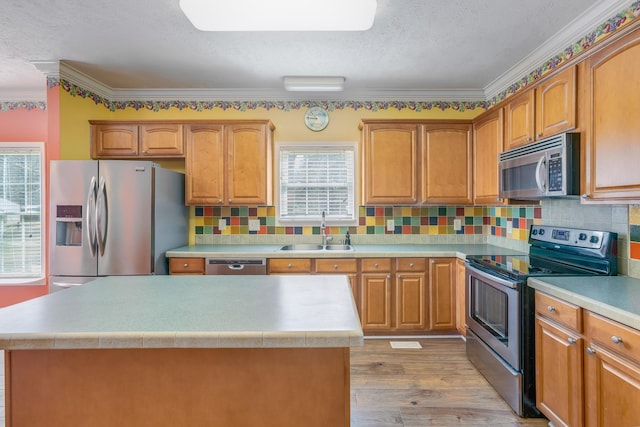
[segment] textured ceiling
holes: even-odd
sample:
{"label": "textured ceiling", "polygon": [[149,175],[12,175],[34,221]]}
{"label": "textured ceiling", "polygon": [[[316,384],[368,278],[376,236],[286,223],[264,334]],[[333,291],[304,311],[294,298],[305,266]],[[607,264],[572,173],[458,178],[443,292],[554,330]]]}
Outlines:
{"label": "textured ceiling", "polygon": [[[378,9],[372,29],[364,32],[315,32],[209,33],[197,31],[180,11],[177,0],[86,0],[74,2],[66,0],[10,0],[2,5],[0,13],[0,101],[45,99],[45,77],[30,61],[61,61],[110,89],[136,90],[177,89],[206,89],[228,94],[247,93],[278,95],[282,89],[282,77],[290,75],[314,75],[345,76],[347,90],[342,94],[324,96],[363,96],[368,93],[387,93],[390,97],[435,90],[444,98],[460,91],[465,96],[482,95],[514,66],[530,56],[535,49],[551,41],[574,20],[584,21],[588,15],[616,12],[631,2],[622,0],[378,0]],[[310,11],[323,2],[310,1]],[[598,25],[611,15],[597,17]]]}

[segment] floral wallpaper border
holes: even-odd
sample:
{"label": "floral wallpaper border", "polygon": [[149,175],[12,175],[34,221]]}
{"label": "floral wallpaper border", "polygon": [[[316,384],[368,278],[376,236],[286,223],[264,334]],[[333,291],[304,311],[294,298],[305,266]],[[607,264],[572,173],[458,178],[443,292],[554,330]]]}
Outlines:
{"label": "floral wallpaper border", "polygon": [[14,111],[15,110],[25,109],[29,111],[32,110],[46,110],[47,108],[46,102],[42,101],[35,102],[27,101],[21,101],[17,102],[0,102],[0,112]]}
{"label": "floral wallpaper border", "polygon": [[[58,77],[47,77],[47,84],[49,88],[60,85],[62,89],[74,96],[91,99],[96,104],[102,104],[111,111],[122,110],[129,108],[156,111],[167,110],[173,108],[201,111],[219,108],[223,110],[232,109],[240,111],[254,110],[260,108],[288,111],[315,106],[321,106],[330,111],[350,108],[356,110],[378,111],[391,109],[420,111],[436,109],[464,111],[477,108],[487,109],[532,84],[542,77],[613,33],[635,21],[640,14],[640,0],[637,0],[627,9],[620,12],[600,25],[596,29],[545,62],[534,71],[511,85],[505,90],[490,100],[465,102],[439,101],[418,102],[414,101],[190,101],[186,100],[158,101],[131,100],[127,101],[113,101]],[[43,109],[42,103],[22,102],[0,102],[0,112],[22,108],[30,109],[37,108]]]}

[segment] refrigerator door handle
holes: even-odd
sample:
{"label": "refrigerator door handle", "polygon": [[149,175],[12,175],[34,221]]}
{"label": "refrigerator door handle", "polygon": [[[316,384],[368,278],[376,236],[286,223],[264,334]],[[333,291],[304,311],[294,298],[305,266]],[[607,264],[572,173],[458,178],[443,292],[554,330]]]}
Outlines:
{"label": "refrigerator door handle", "polygon": [[[97,198],[96,219],[97,241],[100,254],[102,256],[104,255],[107,235],[108,231],[108,202],[106,192],[106,181],[102,175],[100,179]],[[104,226],[102,225],[104,220]],[[104,235],[103,232],[103,227],[104,229]]]}
{"label": "refrigerator door handle", "polygon": [[92,176],[89,187],[86,205],[86,229],[89,246],[92,258],[96,256],[96,244],[97,246],[96,237],[95,210],[96,206],[96,194],[97,186],[96,177]]}

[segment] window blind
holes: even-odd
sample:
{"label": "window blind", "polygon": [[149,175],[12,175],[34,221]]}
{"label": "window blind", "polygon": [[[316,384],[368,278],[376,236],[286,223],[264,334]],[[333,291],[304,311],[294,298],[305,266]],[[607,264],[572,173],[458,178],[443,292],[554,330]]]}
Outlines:
{"label": "window blind", "polygon": [[0,278],[31,277],[41,277],[43,266],[42,259],[42,150],[38,147],[4,147],[0,145]]}
{"label": "window blind", "polygon": [[288,220],[319,219],[323,211],[333,220],[354,220],[354,149],[349,147],[333,148],[326,147],[311,149],[284,147],[280,149],[280,180],[279,211],[281,220]]}

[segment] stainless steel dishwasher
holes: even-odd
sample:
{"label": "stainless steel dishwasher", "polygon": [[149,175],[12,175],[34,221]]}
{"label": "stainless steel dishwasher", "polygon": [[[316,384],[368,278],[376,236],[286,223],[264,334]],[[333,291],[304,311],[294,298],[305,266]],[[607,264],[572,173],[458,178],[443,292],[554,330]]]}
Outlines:
{"label": "stainless steel dishwasher", "polygon": [[267,271],[266,258],[207,258],[205,272],[206,275],[266,275]]}

